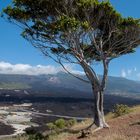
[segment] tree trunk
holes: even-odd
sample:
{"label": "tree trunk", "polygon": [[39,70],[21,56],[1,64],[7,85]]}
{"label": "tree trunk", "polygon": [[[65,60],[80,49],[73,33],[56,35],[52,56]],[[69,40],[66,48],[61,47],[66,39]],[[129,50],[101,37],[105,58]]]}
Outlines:
{"label": "tree trunk", "polygon": [[104,99],[103,92],[105,88],[107,78],[108,68],[108,64],[105,60],[104,63],[104,71],[103,78],[101,83],[100,85],[100,81],[97,75],[93,69],[88,65],[86,61],[80,61],[80,63],[84,70],[86,75],[90,82],[91,83],[94,96],[94,123],[97,127],[103,128],[105,127],[109,127],[105,121],[104,114],[104,110],[103,106],[104,102],[103,103]]}
{"label": "tree trunk", "polygon": [[94,98],[95,96],[94,101],[94,122],[97,127],[102,127],[100,128],[109,127],[105,121],[104,114],[104,104],[103,106],[104,101],[103,103],[104,99],[103,92],[95,91],[94,89]]}

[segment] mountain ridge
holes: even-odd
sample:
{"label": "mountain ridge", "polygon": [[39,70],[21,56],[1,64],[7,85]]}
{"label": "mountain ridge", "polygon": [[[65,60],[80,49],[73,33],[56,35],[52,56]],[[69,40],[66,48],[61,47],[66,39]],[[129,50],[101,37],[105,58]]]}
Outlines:
{"label": "mountain ridge", "polygon": [[[22,75],[16,74],[18,75],[6,74],[0,74],[0,89],[7,89],[11,90],[15,89],[24,90],[30,90],[40,92],[45,94],[46,93],[54,94],[54,93],[58,94],[57,93],[66,95],[75,94],[79,94],[78,96],[80,96],[80,94],[78,93],[81,93],[81,95],[90,96],[92,96],[91,92],[92,92],[90,84],[85,83],[68,74],[64,73],[60,72],[62,73],[43,75],[35,75],[37,76],[31,75]],[[107,85],[106,94],[111,94],[129,96],[140,96],[140,82],[132,80],[126,79],[127,78],[109,76],[108,79]],[[80,75],[80,77],[85,79],[87,78],[83,75]],[[99,76],[100,78],[102,77],[100,76]],[[85,92],[86,94],[86,95],[84,94]]]}

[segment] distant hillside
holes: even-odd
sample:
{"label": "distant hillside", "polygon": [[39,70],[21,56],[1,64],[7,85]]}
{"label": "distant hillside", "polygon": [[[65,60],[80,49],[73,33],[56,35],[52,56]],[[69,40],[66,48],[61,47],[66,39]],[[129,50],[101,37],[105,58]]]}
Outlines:
{"label": "distant hillside", "polygon": [[[40,94],[47,94],[51,95],[56,94],[60,96],[76,96],[78,97],[82,95],[82,97],[90,97],[92,96],[90,84],[85,83],[65,73],[57,73],[59,74],[51,75],[52,74],[46,75],[33,76],[27,75],[12,75],[0,74],[0,89],[29,89],[35,92],[36,93],[40,92]],[[112,94],[131,97],[136,97],[136,98],[140,97],[140,82],[134,81],[119,77],[109,77],[106,91],[107,94]],[[86,78],[85,76],[81,76],[82,78]]]}
{"label": "distant hillside", "polygon": [[29,89],[30,87],[28,84],[15,82],[0,82],[0,89],[7,89],[11,90],[18,89]]}

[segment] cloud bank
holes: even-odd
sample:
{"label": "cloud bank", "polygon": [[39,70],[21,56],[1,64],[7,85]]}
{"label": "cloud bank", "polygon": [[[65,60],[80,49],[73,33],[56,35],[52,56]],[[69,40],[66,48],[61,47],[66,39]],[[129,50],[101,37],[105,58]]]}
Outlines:
{"label": "cloud bank", "polygon": [[123,68],[121,72],[121,77],[125,78],[127,74],[125,70]]}
{"label": "cloud bank", "polygon": [[[28,64],[13,64],[6,62],[2,62],[4,61],[0,62],[0,74],[18,74],[33,75],[51,74],[57,74],[59,72],[64,72],[64,69],[63,68],[59,66],[47,65],[48,66],[40,65],[32,66]],[[69,65],[65,65],[66,68],[71,72],[77,74],[83,74],[83,72],[76,70],[71,66]]]}
{"label": "cloud bank", "polygon": [[136,68],[129,69],[125,70],[127,69],[122,69],[121,72],[121,77],[126,78],[131,77],[137,74],[137,68],[135,67]]}

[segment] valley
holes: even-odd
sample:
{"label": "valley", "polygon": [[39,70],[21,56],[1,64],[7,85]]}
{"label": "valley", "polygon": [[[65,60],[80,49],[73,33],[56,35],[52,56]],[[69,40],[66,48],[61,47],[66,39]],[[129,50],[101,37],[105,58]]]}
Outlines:
{"label": "valley", "polygon": [[[8,87],[6,88],[0,88],[0,133],[1,137],[8,135],[16,135],[20,133],[24,133],[25,129],[33,126],[39,131],[43,131],[47,129],[46,124],[54,121],[59,118],[69,119],[74,118],[80,121],[85,118],[93,118],[93,114],[94,114],[93,110],[94,106],[93,102],[94,98],[89,85],[82,82],[64,73],[60,73],[56,75],[35,76],[21,75],[0,75],[0,79],[2,83],[7,83],[11,84],[16,83],[22,83],[22,88],[17,84],[15,85],[14,89]],[[130,106],[136,105],[140,104],[140,83],[122,78],[114,77],[109,77],[108,82],[107,89],[105,93],[105,100],[104,104],[105,108],[105,113],[111,112],[115,104],[126,104]],[[7,131],[2,131],[5,126]]]}

